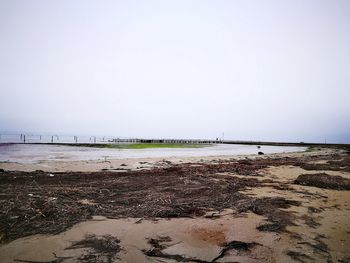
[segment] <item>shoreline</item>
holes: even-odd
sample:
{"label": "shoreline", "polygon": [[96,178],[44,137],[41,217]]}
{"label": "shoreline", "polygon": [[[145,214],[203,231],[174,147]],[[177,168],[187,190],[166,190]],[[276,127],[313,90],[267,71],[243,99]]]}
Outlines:
{"label": "shoreline", "polygon": [[350,149],[350,143],[335,143],[303,142],[294,142],[272,141],[249,141],[227,140],[223,140],[215,141],[217,140],[194,139],[122,139],[119,141],[112,142],[114,141],[105,142],[107,141],[91,142],[51,142],[0,142],[0,145],[5,144],[22,144],[45,145],[59,145],[74,146],[95,147],[97,148],[102,146],[106,146],[122,144],[193,144],[204,145],[227,144],[250,145],[277,146],[286,146],[315,147],[334,148],[339,149],[341,148],[346,149]]}
{"label": "shoreline", "polygon": [[119,172],[122,171],[130,171],[170,166],[168,164],[195,163],[215,162],[217,160],[225,161],[226,160],[234,160],[264,158],[293,157],[305,156],[324,155],[335,153],[338,151],[337,150],[323,148],[316,151],[302,151],[282,153],[271,153],[262,155],[254,154],[232,155],[227,155],[195,156],[190,157],[186,156],[172,157],[161,157],[141,158],[137,157],[133,158],[118,159],[112,157],[108,157],[104,159],[88,160],[66,161],[62,160],[58,161],[40,161],[36,163],[30,163],[8,162],[6,161],[0,162],[0,169],[11,171],[25,171],[27,172],[39,170],[47,172],[68,172],[111,171]]}
{"label": "shoreline", "polygon": [[[164,160],[175,164],[189,162],[199,162],[212,161],[216,159],[227,160],[232,159],[253,158],[257,158],[285,156],[292,156],[297,153],[310,153],[317,149],[320,153],[320,148],[313,148],[297,147],[277,149],[272,146],[269,149],[267,145],[261,148],[251,149],[252,146],[248,149],[244,147],[239,149],[224,146],[223,144],[211,145],[208,149],[178,148],[127,149],[112,149],[98,148],[84,147],[59,145],[59,147],[69,147],[67,148],[55,148],[51,149],[31,148],[31,144],[21,144],[27,146],[23,148],[15,148],[18,154],[9,152],[8,161],[0,161],[0,169],[8,170],[29,171],[41,170],[49,172],[82,171],[117,171],[141,169],[148,169],[163,166]],[[331,149],[324,149],[321,151],[335,151]],[[262,155],[258,154],[261,150],[264,154]],[[2,158],[6,158],[6,153]],[[153,157],[145,157],[148,155]]]}

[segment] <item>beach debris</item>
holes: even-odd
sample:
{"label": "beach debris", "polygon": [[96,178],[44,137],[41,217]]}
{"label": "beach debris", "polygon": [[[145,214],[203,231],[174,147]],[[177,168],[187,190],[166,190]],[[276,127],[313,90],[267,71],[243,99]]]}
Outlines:
{"label": "beach debris", "polygon": [[78,258],[78,262],[91,263],[89,262],[107,263],[111,263],[116,259],[118,254],[121,250],[120,243],[119,239],[113,236],[109,235],[97,236],[94,234],[87,234],[83,240],[73,242],[72,245],[65,249],[74,249],[87,248],[88,250],[82,255]]}
{"label": "beach debris", "polygon": [[159,236],[161,237],[153,238],[149,238],[148,241],[149,244],[152,245],[152,249],[164,249],[166,247],[163,243],[171,242],[172,241],[170,237],[168,236]]}
{"label": "beach debris", "polygon": [[350,172],[350,156],[348,153],[348,155],[340,157],[335,156],[330,160],[329,160],[325,163],[316,163],[304,162],[300,164],[300,167],[306,170],[314,170],[323,171],[328,170],[337,171],[341,171]]}
{"label": "beach debris", "polygon": [[341,263],[349,263],[350,261],[350,256],[345,256],[341,259],[338,259],[338,262]]}
{"label": "beach debris", "polygon": [[296,244],[299,244],[306,245],[310,247],[314,250],[314,253],[317,253],[326,256],[330,256],[329,251],[328,245],[323,241],[321,239],[325,238],[325,237],[321,235],[317,235],[312,241],[301,241]]}
{"label": "beach debris", "polygon": [[264,154],[261,150],[260,152],[259,150],[258,155],[264,155]]}
{"label": "beach debris", "polygon": [[231,250],[235,250],[239,252],[242,251],[247,251],[251,249],[253,247],[260,244],[254,242],[250,243],[239,241],[234,240],[225,244],[221,250],[221,251],[218,256],[213,259],[212,262],[215,262],[226,255],[227,252]]}
{"label": "beach debris", "polygon": [[316,228],[321,225],[317,222],[316,219],[308,214],[306,214],[302,216],[301,215],[300,219],[304,220],[305,224],[311,228]]}
{"label": "beach debris", "polygon": [[318,173],[314,174],[302,174],[298,176],[294,183],[297,184],[316,187],[329,189],[344,190],[350,190],[350,179],[345,178],[340,176],[329,175],[325,173]]}
{"label": "beach debris", "polygon": [[[207,215],[207,211],[221,211],[225,209],[232,209],[238,213],[251,211],[267,217],[269,222],[281,224],[277,231],[284,231],[285,227],[292,224],[294,217],[292,213],[280,209],[300,204],[283,198],[255,198],[244,193],[244,189],[263,186],[268,181],[256,179],[262,176],[260,170],[275,165],[298,165],[302,162],[296,158],[265,158],[267,159],[243,160],[239,161],[235,160],[216,163],[204,163],[198,166],[194,166],[190,163],[177,164],[164,168],[153,168],[148,170],[132,171],[66,172],[57,174],[48,180],[47,173],[36,171],[32,172],[14,171],[8,171],[1,173],[0,182],[0,200],[2,207],[0,214],[0,231],[4,233],[8,241],[21,237],[36,234],[57,234],[82,221],[90,219],[97,214],[109,218],[142,218],[147,219],[181,217],[195,217]],[[231,173],[246,176],[243,178],[230,176]],[[308,157],[307,161],[314,160]]]}
{"label": "beach debris", "polygon": [[301,252],[289,250],[286,254],[292,258],[294,260],[303,263],[315,262],[315,260],[311,257]]}
{"label": "beach debris", "polygon": [[310,206],[308,208],[308,212],[311,213],[321,213],[324,209],[317,208]]}
{"label": "beach debris", "polygon": [[257,228],[259,231],[268,232],[276,232],[280,230],[281,226],[281,225],[275,222],[276,223],[269,223],[263,224],[257,227]]}
{"label": "beach debris", "polygon": [[148,239],[148,244],[150,244],[151,248],[147,250],[142,250],[142,251],[146,256],[151,257],[161,258],[168,259],[172,259],[178,262],[191,262],[208,263],[208,261],[204,261],[196,258],[191,257],[187,257],[183,255],[173,254],[169,254],[162,251],[164,249],[170,246],[163,243],[171,242],[171,238],[167,236],[162,236],[164,237],[152,238]]}
{"label": "beach debris", "polygon": [[198,262],[203,263],[212,262],[216,262],[227,254],[228,251],[233,250],[237,251],[238,254],[243,251],[246,252],[250,250],[253,247],[260,244],[254,242],[250,243],[235,240],[224,244],[219,254],[214,258],[210,261],[207,261],[196,258],[191,257],[187,257],[183,255],[173,254],[169,254],[161,251],[170,246],[163,243],[171,242],[171,238],[167,236],[166,237],[150,238],[148,242],[151,246],[151,248],[147,250],[143,250],[144,254],[150,257],[155,257],[168,259],[172,259],[179,262]]}
{"label": "beach debris", "polygon": [[215,219],[220,218],[220,213],[216,212],[210,212],[212,213],[208,213],[203,216],[206,218]]}
{"label": "beach debris", "polygon": [[264,197],[262,198],[258,198],[244,199],[240,201],[237,205],[238,212],[245,212],[250,211],[259,215],[263,215],[268,218],[269,224],[267,225],[258,226],[257,229],[261,231],[273,231],[278,232],[285,231],[286,227],[291,225],[295,225],[294,222],[295,216],[291,213],[284,210],[278,209],[279,208],[285,209],[294,206],[300,206],[300,201],[291,200],[280,197]]}
{"label": "beach debris", "polygon": [[51,253],[54,255],[55,259],[47,261],[40,261],[26,260],[18,259],[14,259],[15,262],[32,263],[60,263],[65,261],[69,259],[71,259],[74,257],[62,257],[58,256],[54,253]]}
{"label": "beach debris", "polygon": [[138,224],[142,223],[143,219],[144,218],[141,218],[139,219],[133,223]]}
{"label": "beach debris", "polygon": [[86,199],[82,199],[77,202],[84,205],[96,205],[96,203],[92,201],[85,198]]}

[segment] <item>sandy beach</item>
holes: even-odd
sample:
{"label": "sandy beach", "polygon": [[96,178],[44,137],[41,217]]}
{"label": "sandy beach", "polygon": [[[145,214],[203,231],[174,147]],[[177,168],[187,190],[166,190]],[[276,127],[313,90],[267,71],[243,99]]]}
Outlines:
{"label": "sandy beach", "polygon": [[127,159],[28,163],[16,163],[4,162],[0,164],[0,201],[2,205],[0,220],[1,241],[0,254],[3,262],[350,262],[350,157],[345,150],[321,148],[306,152],[269,154],[261,156],[257,155]]}
{"label": "sandy beach", "polygon": [[0,201],[0,263],[176,263],[181,262],[216,263],[350,263],[350,0],[296,1],[292,0],[176,1],[113,1],[79,0],[75,1],[1,0],[0,5]]}

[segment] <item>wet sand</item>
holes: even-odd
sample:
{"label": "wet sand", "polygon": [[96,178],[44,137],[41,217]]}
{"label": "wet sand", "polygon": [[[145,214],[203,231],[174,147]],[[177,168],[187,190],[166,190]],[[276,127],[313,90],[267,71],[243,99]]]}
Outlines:
{"label": "wet sand", "polygon": [[223,161],[238,160],[247,158],[251,159],[260,158],[267,158],[271,157],[275,158],[284,157],[297,157],[310,156],[331,155],[337,152],[333,149],[323,149],[316,152],[305,152],[279,153],[263,155],[252,154],[250,155],[238,155],[230,156],[226,155],[210,156],[187,157],[147,158],[136,158],[114,159],[111,158],[95,160],[75,161],[53,161],[47,160],[34,163],[8,162],[0,162],[0,169],[11,171],[26,171],[28,172],[37,170],[41,170],[47,172],[81,172],[104,171],[111,171],[116,172],[132,170],[148,169],[156,167],[165,167],[174,164],[189,163],[197,163],[218,162]]}
{"label": "wet sand", "polygon": [[[121,250],[113,258],[113,262],[338,262],[350,262],[350,191],[330,189],[294,184],[299,175],[325,173],[329,175],[350,179],[350,157],[340,150],[324,149],[313,152],[266,155],[262,158],[257,156],[180,158],[162,159],[115,160],[108,163],[94,161],[90,162],[53,163],[39,164],[2,164],[1,168],[15,172],[3,172],[0,178],[3,189],[0,196],[3,204],[17,200],[17,204],[2,210],[1,219],[2,244],[0,248],[1,259],[5,262],[69,262],[96,262],[96,253],[91,248],[67,249],[72,243],[84,239],[89,232],[100,238],[107,234],[119,238]],[[49,222],[40,213],[47,217],[52,216],[44,210],[52,198],[57,198],[57,206],[63,209],[73,203],[84,211],[77,224],[53,230]],[[39,212],[32,213],[27,225],[9,217],[26,215],[26,211],[18,211],[22,203],[26,209],[36,203]],[[10,197],[5,195],[14,194],[15,189],[24,191],[28,189],[32,192]],[[23,173],[18,171],[36,171],[39,167],[46,172]],[[5,220],[13,222],[13,229],[6,228]],[[16,225],[24,228],[23,232],[15,232]],[[99,257],[97,262],[109,262],[105,257]],[[111,194],[112,189],[118,189],[118,195]],[[73,211],[68,210],[64,216],[69,216]],[[46,229],[39,227],[44,221]],[[91,261],[83,261],[88,255]],[[65,183],[69,176],[74,179]],[[66,171],[81,171],[73,174]],[[86,172],[96,171],[92,175]]]}
{"label": "wet sand", "polygon": [[[13,162],[25,164],[48,163],[56,163],[78,161],[103,161],[131,159],[154,158],[171,158],[175,157],[180,158],[211,156],[228,156],[256,154],[260,151],[267,154],[276,153],[305,151],[306,147],[286,146],[259,146],[259,148],[255,145],[211,144],[200,144],[196,145],[186,144],[179,145],[179,148],[172,148],[160,147],[155,144],[155,148],[133,149],[105,148],[99,146],[95,147],[91,143],[89,147],[76,146],[41,144],[0,144],[0,162]],[[118,147],[118,143],[114,146]]]}
{"label": "wet sand", "polygon": [[[233,218],[226,210],[221,213],[226,214],[215,220],[200,218],[193,219],[187,218],[182,218],[167,220],[143,220],[138,224],[139,219],[105,219],[93,220],[76,225],[71,229],[61,234],[53,236],[38,235],[17,240],[9,244],[1,250],[3,260],[10,262],[14,259],[22,259],[36,261],[48,261],[56,259],[52,253],[64,257],[72,257],[64,262],[76,262],[76,258],[85,252],[81,249],[75,250],[64,250],[70,246],[72,241],[83,239],[86,233],[91,233],[101,236],[108,234],[116,236],[121,240],[120,246],[124,249],[119,255],[118,261],[127,262],[148,262],[154,260],[146,255],[141,251],[153,248],[147,241],[152,238],[156,239],[164,237],[170,237],[163,252],[170,255],[184,255],[188,258],[197,259],[210,262],[220,253],[222,245],[226,242],[232,240],[238,240],[244,242],[257,242],[261,244],[248,253],[238,253],[225,258],[224,260],[248,262],[252,252],[261,260],[272,260],[271,247],[277,236],[271,233],[267,235],[256,230],[256,226],[263,220],[263,217],[250,213],[247,214],[243,217]],[[37,248],[41,248],[40,253]]]}

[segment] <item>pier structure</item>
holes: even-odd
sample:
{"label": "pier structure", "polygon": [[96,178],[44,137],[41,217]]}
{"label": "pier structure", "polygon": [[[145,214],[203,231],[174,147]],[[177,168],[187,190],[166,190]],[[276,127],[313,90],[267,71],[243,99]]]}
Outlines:
{"label": "pier structure", "polygon": [[195,139],[121,139],[117,138],[119,139],[113,139],[108,142],[115,143],[157,143],[176,144],[206,144],[219,143],[223,143],[223,141],[218,139],[218,140]]}

